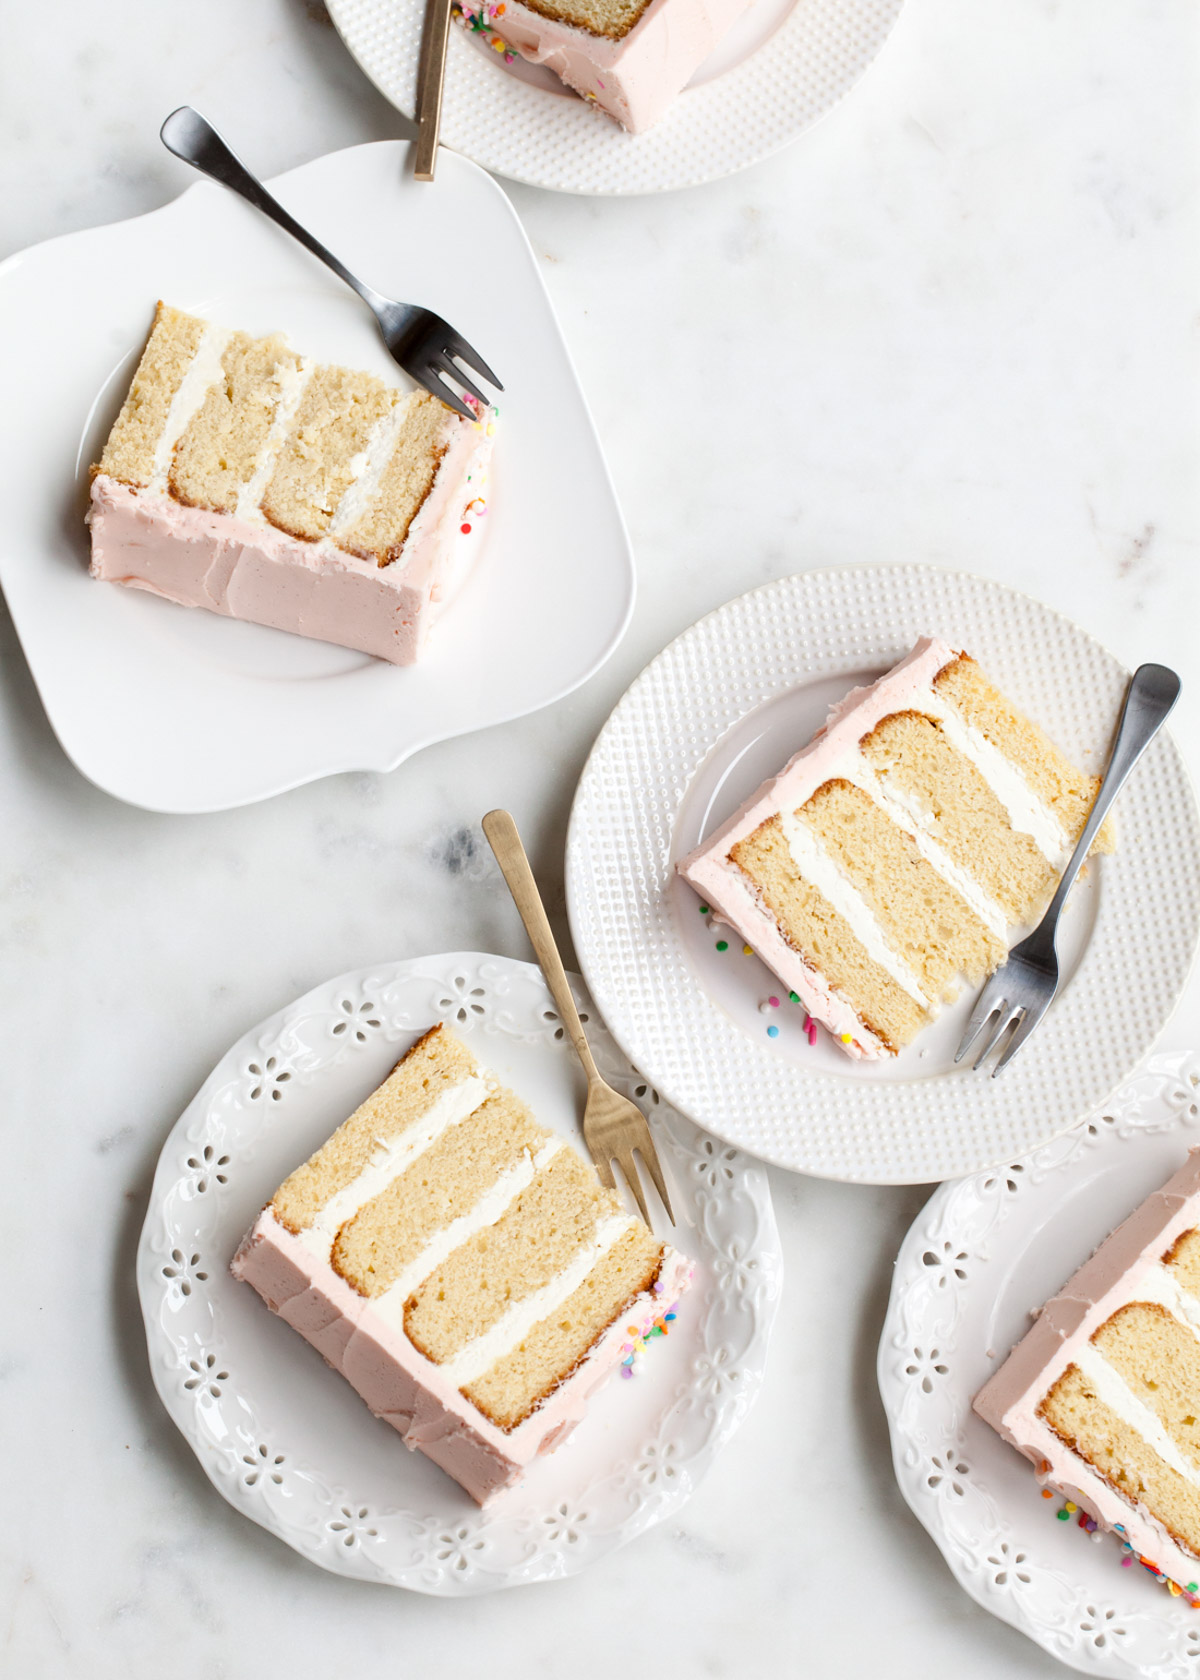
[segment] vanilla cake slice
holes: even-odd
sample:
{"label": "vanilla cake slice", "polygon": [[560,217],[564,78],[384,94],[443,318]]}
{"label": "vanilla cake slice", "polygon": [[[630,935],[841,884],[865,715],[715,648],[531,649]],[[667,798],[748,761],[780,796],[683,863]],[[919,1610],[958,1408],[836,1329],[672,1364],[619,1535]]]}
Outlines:
{"label": "vanilla cake slice", "polygon": [[346,1377],[374,1413],[457,1480],[481,1504],[517,1480],[535,1456],[552,1451],[582,1418],[588,1397],[656,1323],[662,1328],[691,1275],[690,1263],[631,1216],[570,1144],[538,1124],[520,1099],[497,1083],[460,1040],[438,1025],[416,1043],[378,1090],[275,1193],[234,1256],[231,1269]]}
{"label": "vanilla cake slice", "polygon": [[[1000,965],[1010,947],[1046,906],[1091,810],[1099,780],[1074,767],[990,682],[971,657],[934,638],[924,638],[902,662],[869,687],[854,690],[834,709],[819,734],[677,867],[719,919],[731,924],[851,1057],[873,1059],[895,1055],[915,1038],[965,977],[976,984]],[[1112,850],[1111,832],[1106,824],[1093,850]]]}
{"label": "vanilla cake slice", "polygon": [[257,339],[159,303],[150,336],[93,478],[89,515],[92,575],[156,593],[178,603],[344,645],[398,664],[412,663],[423,651],[430,625],[461,582],[470,552],[461,542],[486,508],[484,492],[495,410],[467,422],[425,391],[404,392],[367,373],[313,362],[294,351],[281,333]]}
{"label": "vanilla cake slice", "polygon": [[1039,1481],[1082,1508],[1097,1524],[1118,1532],[1137,1559],[1175,1583],[1196,1603],[1200,1598],[1200,1150],[1193,1150],[1182,1167],[1128,1217],[1037,1316],[1034,1325],[974,1399],[975,1412],[1034,1463]]}
{"label": "vanilla cake slice", "polygon": [[631,132],[639,133],[654,125],[749,6],[751,0],[456,0],[465,24],[495,47],[510,48],[530,61],[554,71],[564,83]]}

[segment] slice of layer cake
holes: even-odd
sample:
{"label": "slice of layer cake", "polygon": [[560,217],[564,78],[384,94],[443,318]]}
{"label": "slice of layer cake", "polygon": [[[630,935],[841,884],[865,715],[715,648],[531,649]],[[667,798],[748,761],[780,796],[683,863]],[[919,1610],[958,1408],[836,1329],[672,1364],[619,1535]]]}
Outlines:
{"label": "slice of layer cake", "polygon": [[1039,1480],[1078,1505],[1103,1527],[1119,1531],[1140,1559],[1196,1597],[1200,1592],[1200,1150],[1193,1150],[1184,1165],[1116,1230],[1038,1315],[1035,1324],[973,1401],[976,1413],[1035,1464]]}
{"label": "slice of layer cake", "polygon": [[641,132],[654,124],[749,5],[751,0],[463,0],[459,8],[464,22],[475,31],[554,71],[564,83],[632,132]]}
{"label": "slice of layer cake", "polygon": [[[871,687],[856,689],[831,712],[824,729],[728,821],[677,866],[719,918],[731,924],[851,1057],[874,1059],[895,1054],[912,1041],[965,978],[976,984],[994,970],[1047,904],[1089,813],[1099,781],[1074,767],[989,681],[972,658],[928,637]],[[1094,849],[1111,850],[1111,832],[1105,828]]]}
{"label": "slice of layer cake", "polygon": [[415,1044],[380,1088],[277,1191],[233,1257],[232,1269],[348,1379],[374,1413],[455,1478],[481,1504],[517,1479],[536,1455],[552,1451],[583,1416],[587,1398],[629,1352],[630,1344],[673,1309],[692,1272],[689,1263],[625,1211],[572,1146],[537,1123],[523,1103],[482,1068],[464,1044],[438,1025]]}
{"label": "slice of layer cake", "polygon": [[424,391],[404,392],[368,374],[312,362],[292,350],[282,334],[256,339],[159,303],[147,345],[93,478],[89,516],[93,575],[150,591],[173,601],[361,650],[398,664],[412,663],[424,647],[430,625],[462,580],[470,555],[462,540],[482,511],[495,411],[468,423]]}

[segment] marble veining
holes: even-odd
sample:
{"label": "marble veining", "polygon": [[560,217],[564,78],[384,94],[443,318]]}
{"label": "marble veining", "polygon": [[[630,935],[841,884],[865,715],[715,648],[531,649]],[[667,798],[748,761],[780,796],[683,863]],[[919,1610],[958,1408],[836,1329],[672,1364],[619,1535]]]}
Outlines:
{"label": "marble veining", "polygon": [[[570,793],[598,728],[626,684],[667,640],[730,595],[804,567],[904,560],[965,567],[1027,589],[1078,620],[1125,659],[1173,663],[1186,680],[1174,728],[1184,747],[1200,739],[1193,275],[1199,216],[1190,125],[1198,91],[1192,10],[1183,0],[908,0],[892,42],[850,98],[798,144],[744,175],[659,199],[596,201],[512,188],[594,412],[639,558],[639,604],[610,664],[575,695],[539,715],[423,751],[392,776],[350,775],[219,817],[165,818],[116,804],[81,779],[59,750],[0,608],[0,995],[6,1027],[8,1170],[0,1195],[11,1286],[0,1355],[6,1465],[0,1665],[17,1680],[326,1676],[350,1647],[363,1680],[412,1674],[485,1669],[499,1680],[559,1672],[565,1641],[584,1680],[623,1669],[668,1680],[740,1680],[779,1673],[779,1651],[800,1653],[814,1678],[969,1673],[981,1680],[1053,1679],[1059,1666],[962,1596],[897,1495],[871,1366],[894,1254],[924,1191],[861,1189],[772,1175],[789,1279],[758,1408],[682,1515],[573,1581],[454,1604],[371,1590],[319,1573],[238,1516],[213,1493],[153,1395],[131,1276],[137,1236],[160,1142],[212,1064],[250,1025],[323,978],[379,960],[459,948],[529,952],[476,823],[495,804],[517,813],[570,961],[560,873]],[[155,137],[173,104],[195,102],[263,174],[406,127],[359,74],[315,0],[212,1],[202,12],[66,1],[49,33],[37,7],[11,11],[4,45],[11,74],[0,115],[1,252],[164,204],[191,180]],[[1195,1043],[1200,991],[1195,982],[1162,1045]],[[247,1474],[270,1475],[275,1445],[247,1441]],[[851,1551],[870,1584],[869,1602],[843,1565]],[[819,1535],[800,1516],[814,1497],[822,1509]]]}

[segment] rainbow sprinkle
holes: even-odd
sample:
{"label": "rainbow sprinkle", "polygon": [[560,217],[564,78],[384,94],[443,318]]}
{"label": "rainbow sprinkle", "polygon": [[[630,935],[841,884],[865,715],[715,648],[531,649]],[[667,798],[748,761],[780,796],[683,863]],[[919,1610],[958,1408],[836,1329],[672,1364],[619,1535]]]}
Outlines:
{"label": "rainbow sprinkle", "polygon": [[[1121,1567],[1128,1568],[1137,1562],[1175,1597],[1182,1597],[1192,1609],[1200,1609],[1200,1582],[1195,1581],[1182,1585],[1169,1578],[1152,1560],[1137,1553],[1130,1542],[1124,1537],[1126,1532],[1122,1524],[1113,1524],[1113,1532],[1121,1541]],[[1099,1523],[1073,1501],[1066,1499],[1054,1514],[1058,1521],[1067,1522],[1074,1515],[1077,1527],[1095,1541],[1102,1541],[1103,1535]],[[1042,1498],[1051,1499],[1056,1496],[1051,1488],[1042,1487]]]}
{"label": "rainbow sprinkle", "polygon": [[[676,1302],[667,1311],[657,1315],[640,1327],[632,1324],[625,1327],[629,1340],[622,1345],[621,1375],[623,1379],[633,1378],[640,1371],[644,1354],[649,1341],[658,1336],[667,1336],[671,1325],[677,1320]],[[656,1283],[653,1288],[657,1294],[662,1292],[661,1283]]]}
{"label": "rainbow sprinkle", "polygon": [[479,35],[485,44],[503,56],[506,65],[514,62],[515,55],[507,42],[490,27],[491,23],[502,17],[507,8],[503,0],[496,5],[484,0],[477,10],[456,0],[451,9],[454,16],[473,33]]}

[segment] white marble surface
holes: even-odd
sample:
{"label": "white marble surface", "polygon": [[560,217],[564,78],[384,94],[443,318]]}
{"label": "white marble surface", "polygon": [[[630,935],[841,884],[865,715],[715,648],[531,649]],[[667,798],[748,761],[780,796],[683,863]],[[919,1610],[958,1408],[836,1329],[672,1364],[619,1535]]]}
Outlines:
{"label": "white marble surface", "polygon": [[[513,189],[592,401],[640,559],[640,605],[622,649],[578,695],[529,720],[428,750],[390,777],[346,776],[228,816],[170,820],[118,805],[83,782],[56,747],[6,617],[0,624],[0,776],[6,1168],[0,1186],[9,1300],[0,1341],[5,1523],[0,1538],[0,1667],[15,1680],[282,1677],[451,1675],[833,1676],[1052,1675],[1057,1665],[961,1595],[894,1490],[872,1364],[895,1250],[924,1192],[855,1189],[773,1175],[789,1277],[768,1383],[756,1413],[682,1517],[576,1581],[456,1605],[326,1578],[224,1507],[161,1412],[147,1374],[131,1266],[152,1168],[164,1134],[217,1056],[248,1026],[318,980],[376,959],[471,945],[524,956],[523,938],[473,826],[493,803],[515,810],[561,918],[561,852],[571,789],[594,733],[625,684],[663,643],[708,608],[758,582],[813,565],[910,558],[965,566],[1029,589],[1080,620],[1130,662],[1160,658],[1185,673],[1176,730],[1200,770],[1195,395],[1197,23],[1185,0],[910,0],[889,49],[848,102],[788,152],[732,180],[658,200],[596,202]],[[0,251],[158,206],[187,182],[154,138],[164,112],[186,100],[200,105],[265,173],[404,126],[360,77],[314,0],[10,8],[7,12]],[[1195,1043],[1200,992],[1195,983],[1163,1044]]]}

